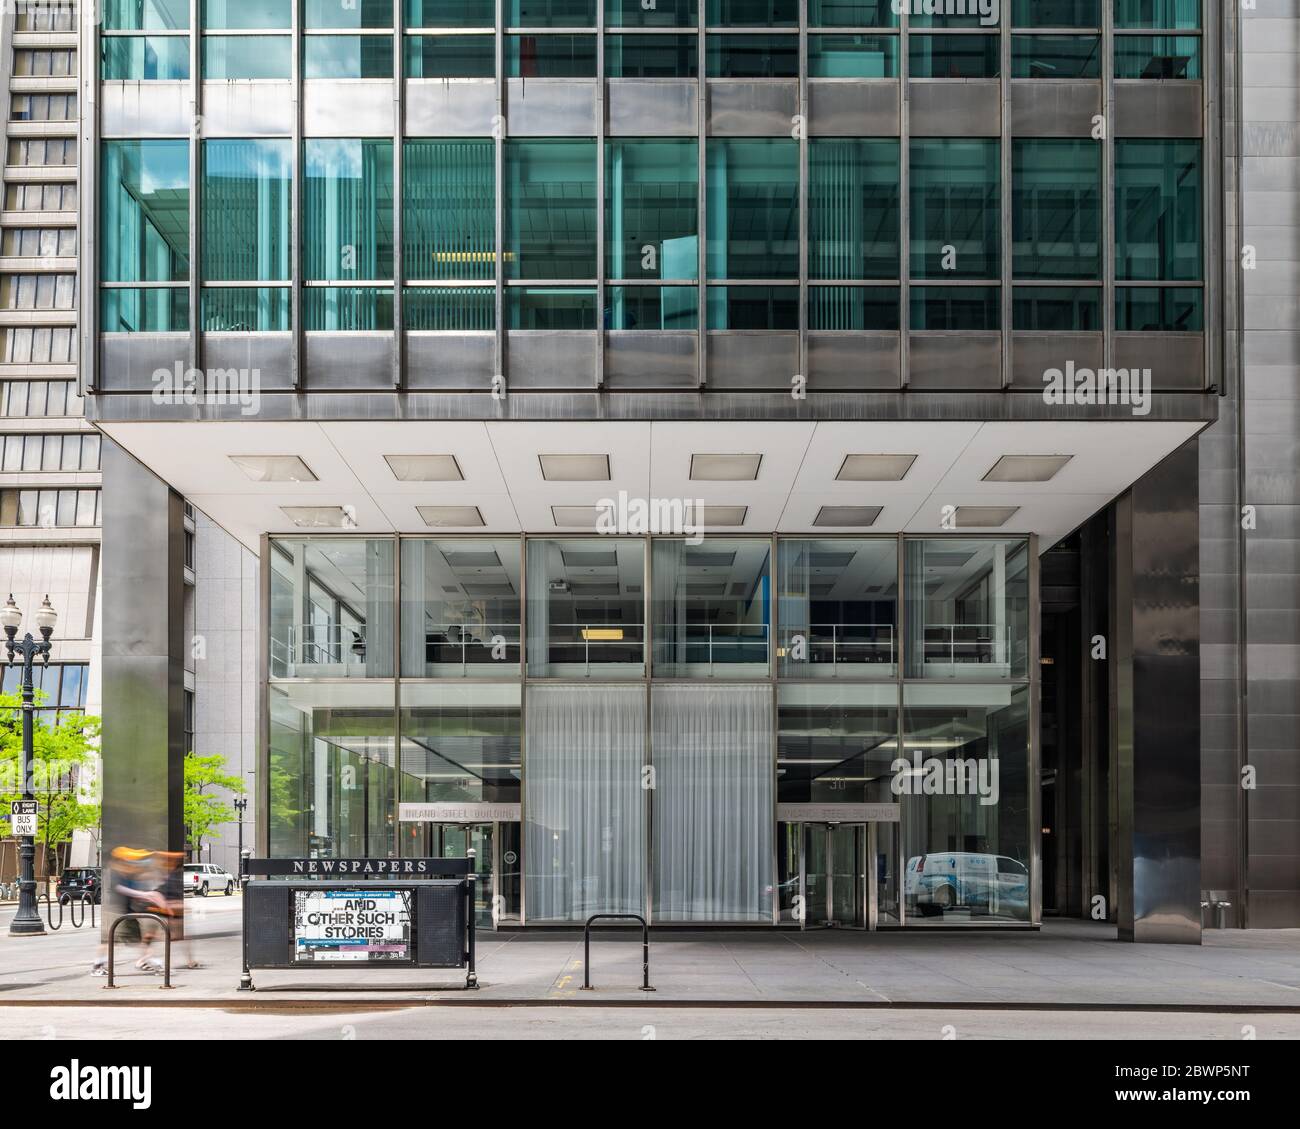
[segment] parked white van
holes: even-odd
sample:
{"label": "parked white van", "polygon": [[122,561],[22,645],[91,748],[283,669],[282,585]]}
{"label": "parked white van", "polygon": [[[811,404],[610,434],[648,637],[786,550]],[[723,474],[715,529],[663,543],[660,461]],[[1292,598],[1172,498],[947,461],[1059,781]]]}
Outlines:
{"label": "parked white van", "polygon": [[1009,856],[968,852],[936,852],[909,858],[905,874],[905,895],[909,905],[914,905],[922,916],[932,916],[953,908],[976,908],[990,913],[1024,916],[1029,906],[1029,874],[1025,864]]}

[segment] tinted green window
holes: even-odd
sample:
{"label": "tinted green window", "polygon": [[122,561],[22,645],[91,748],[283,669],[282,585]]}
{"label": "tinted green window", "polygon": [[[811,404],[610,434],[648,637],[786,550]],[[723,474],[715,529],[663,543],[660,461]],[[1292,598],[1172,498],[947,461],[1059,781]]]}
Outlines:
{"label": "tinted green window", "polygon": [[607,276],[616,279],[656,278],[690,280],[698,278],[698,146],[693,140],[610,140],[606,147],[607,225]]}
{"label": "tinted green window", "polygon": [[407,278],[421,280],[493,279],[495,274],[495,187],[494,142],[490,139],[423,139],[404,142],[403,210],[404,266]]}
{"label": "tinted green window", "polygon": [[1115,27],[1127,29],[1196,29],[1201,27],[1200,0],[1114,0]]}
{"label": "tinted green window", "polygon": [[951,287],[914,285],[909,289],[910,311],[909,325],[912,330],[938,330],[961,331],[999,330],[1000,326],[1000,288],[993,286],[973,286]]}
{"label": "tinted green window", "polygon": [[709,139],[707,145],[707,270],[710,279],[774,279],[795,277],[799,274],[798,219],[799,173],[799,145],[793,139]]}
{"label": "tinted green window", "polygon": [[709,35],[706,44],[708,77],[796,77],[798,73],[798,39],[791,35],[754,35]]}
{"label": "tinted green window", "polygon": [[1057,278],[1088,279],[1101,277],[1100,223],[1101,145],[1093,140],[1017,140],[1013,142],[1012,210],[1013,224],[1013,272],[1016,278]]}
{"label": "tinted green window", "polygon": [[596,70],[596,37],[591,35],[549,35],[514,35],[507,37],[506,50],[507,73],[511,77],[594,77]]}
{"label": "tinted green window", "polygon": [[586,279],[596,277],[596,146],[592,140],[509,140],[505,147],[505,219],[507,264],[512,279]]}
{"label": "tinted green window", "polygon": [[432,27],[478,27],[491,28],[495,22],[495,0],[405,0],[405,26],[409,28]]}
{"label": "tinted green window", "polygon": [[411,78],[494,77],[495,72],[495,41],[492,35],[459,35],[443,36],[421,35],[405,37],[406,75]]}
{"label": "tinted green window", "polygon": [[290,209],[292,174],[292,142],[288,140],[210,140],[203,143],[203,178],[202,215],[203,254],[202,267],[205,280],[232,281],[288,280],[290,276]]}
{"label": "tinted green window", "polygon": [[102,7],[104,26],[106,30],[185,30],[189,28],[189,0],[105,0]]}
{"label": "tinted green window", "polygon": [[393,41],[391,36],[307,35],[303,42],[303,75],[308,79],[389,78],[393,77]]}
{"label": "tinted green window", "polygon": [[209,79],[288,79],[291,72],[291,36],[214,36],[208,35],[202,39],[203,63],[203,76]]}
{"label": "tinted green window", "polygon": [[1197,36],[1129,36],[1115,36],[1115,74],[1117,78],[1164,79],[1200,79],[1201,38]]}
{"label": "tinted green window", "polygon": [[505,8],[507,26],[515,27],[590,27],[596,24],[596,0],[507,0]]}
{"label": "tinted green window", "polygon": [[900,323],[900,297],[898,287],[814,286],[809,289],[808,327],[812,330],[868,330],[879,331],[898,330]]}
{"label": "tinted green window", "polygon": [[303,309],[304,329],[310,331],[391,331],[393,327],[393,293],[391,289],[364,287],[308,287],[303,290]]}
{"label": "tinted green window", "polygon": [[1116,331],[1203,331],[1203,299],[1201,289],[1192,287],[1121,287],[1116,288]]}
{"label": "tinted green window", "polygon": [[606,26],[614,27],[692,27],[697,25],[698,0],[655,0],[653,7],[647,7],[642,0],[604,0]]}
{"label": "tinted green window", "polygon": [[999,141],[979,139],[923,139],[910,142],[910,259],[912,275],[919,278],[994,278],[1000,274],[1000,190]]}
{"label": "tinted green window", "polygon": [[707,26],[751,26],[758,27],[795,26],[798,22],[798,0],[706,0]]}
{"label": "tinted green window", "polygon": [[656,77],[672,77],[695,78],[698,73],[698,50],[697,37],[693,35],[608,35],[606,39],[605,62],[607,76],[611,78]]}
{"label": "tinted green window", "polygon": [[104,141],[102,151],[100,230],[101,281],[110,282],[157,282],[180,281],[188,279],[189,205],[188,143],[183,140],[137,140],[129,141]]}
{"label": "tinted green window", "polygon": [[178,36],[122,36],[101,38],[101,77],[106,80],[185,80],[190,76],[189,38]]}
{"label": "tinted green window", "polygon": [[201,307],[202,328],[206,332],[255,332],[288,331],[290,327],[291,290],[286,287],[207,287],[202,290]]}
{"label": "tinted green window", "polygon": [[810,27],[894,27],[898,25],[898,18],[893,9],[892,0],[808,0],[808,22]]}
{"label": "tinted green window", "polygon": [[890,35],[823,35],[815,34],[808,37],[808,75],[815,78],[897,78],[898,68],[898,37]]}
{"label": "tinted green window", "polygon": [[1101,323],[1101,292],[1099,288],[1045,287],[1016,287],[1013,291],[1013,329],[1019,331],[1049,332],[1054,331],[1100,331],[1103,327]]}
{"label": "tinted green window", "polygon": [[555,329],[594,330],[597,325],[595,289],[589,288],[535,288],[513,287],[507,293],[509,324],[510,329],[528,329],[551,330]]}
{"label": "tinted green window", "polygon": [[380,29],[392,27],[393,7],[391,0],[304,0],[303,6],[304,20],[303,26],[308,29],[325,28],[337,28]]}
{"label": "tinted green window", "polygon": [[799,326],[799,291],[797,286],[708,286],[706,296],[707,328],[713,330],[797,330]]}
{"label": "tinted green window", "polygon": [[145,288],[105,289],[100,291],[101,331],[106,333],[123,332],[184,332],[189,330],[188,303],[188,288]]}
{"label": "tinted green window", "polygon": [[1115,144],[1116,277],[1121,279],[1194,281],[1202,278],[1203,238],[1201,146],[1198,140],[1118,139]]}
{"label": "tinted green window", "polygon": [[294,0],[202,0],[202,20],[204,29],[289,29],[292,25],[292,10]]}
{"label": "tinted green window", "polygon": [[[304,208],[303,243],[304,278],[323,281],[392,279],[393,269],[393,156],[391,140],[367,139],[310,139],[304,142],[303,204]],[[345,294],[339,305],[340,318],[350,310],[361,310],[362,306]],[[321,325],[317,328],[367,328],[363,326]],[[391,323],[391,291],[387,298]]]}
{"label": "tinted green window", "polygon": [[809,141],[809,187],[808,194],[809,276],[816,279],[839,279],[896,278],[899,270],[900,213],[899,208],[899,142],[894,139],[869,140],[820,138]]}
{"label": "tinted green window", "polygon": [[694,330],[698,325],[698,289],[693,286],[612,286],[607,289],[608,313],[605,328],[619,330]]}
{"label": "tinted green window", "polygon": [[1000,75],[999,38],[993,35],[910,35],[908,39],[909,61],[909,76],[915,78],[994,78]]}
{"label": "tinted green window", "polygon": [[495,330],[495,290],[490,287],[463,288],[441,287],[407,288],[404,294],[404,325],[407,330],[475,332]]}
{"label": "tinted green window", "polygon": [[1012,27],[1087,27],[1101,27],[1101,0],[1012,0]]}
{"label": "tinted green window", "polygon": [[1100,39],[1096,36],[1016,36],[1012,37],[1012,78],[1097,78],[1100,74]]}

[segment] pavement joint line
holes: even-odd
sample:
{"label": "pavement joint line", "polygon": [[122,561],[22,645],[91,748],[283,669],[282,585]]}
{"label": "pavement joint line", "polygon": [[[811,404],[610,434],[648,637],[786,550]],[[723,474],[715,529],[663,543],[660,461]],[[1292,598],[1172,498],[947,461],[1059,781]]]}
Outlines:
{"label": "pavement joint line", "polygon": [[1041,1002],[910,1000],[787,1000],[768,998],[753,1000],[681,998],[677,999],[633,997],[601,998],[478,998],[322,1000],[283,999],[277,1000],[236,1000],[120,999],[88,1001],[84,999],[46,1000],[0,998],[0,1008],[155,1008],[220,1010],[246,1012],[269,1011],[318,1011],[322,1012],[395,1011],[422,1008],[519,1008],[574,1007],[666,1009],[822,1010],[1056,1012],[1300,1015],[1300,1006],[1268,1004],[1078,1002]]}

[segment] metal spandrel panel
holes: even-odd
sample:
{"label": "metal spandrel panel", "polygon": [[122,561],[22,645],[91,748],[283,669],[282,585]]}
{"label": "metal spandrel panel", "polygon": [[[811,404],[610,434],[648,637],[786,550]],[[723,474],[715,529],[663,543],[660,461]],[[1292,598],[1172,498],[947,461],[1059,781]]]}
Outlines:
{"label": "metal spandrel panel", "polygon": [[693,332],[650,331],[612,331],[606,334],[605,382],[612,389],[676,389],[695,388],[697,381],[697,357],[698,335]]}
{"label": "metal spandrel panel", "polygon": [[1185,80],[1127,80],[1115,82],[1115,136],[1148,138],[1163,137],[1201,137],[1203,132],[1203,87],[1201,81]]}
{"label": "metal spandrel panel", "polygon": [[238,137],[287,136],[294,132],[294,103],[291,97],[291,84],[284,81],[242,81],[206,82],[202,84],[203,137],[229,136]]}
{"label": "metal spandrel panel", "polygon": [[1042,391],[1045,385],[1044,374],[1048,369],[1063,368],[1068,361],[1073,361],[1077,366],[1095,369],[1103,365],[1103,338],[1101,333],[1026,332],[1011,334],[1011,387],[1017,390]]}
{"label": "metal spandrel panel", "polygon": [[407,80],[405,91],[405,132],[408,137],[460,136],[491,137],[493,119],[497,112],[495,82],[489,79],[483,80]]}
{"label": "metal spandrel panel", "polygon": [[808,337],[808,378],[810,391],[850,390],[894,390],[901,387],[900,357],[900,334],[896,332],[868,333],[825,333],[811,332]]}
{"label": "metal spandrel panel", "polygon": [[314,79],[303,83],[303,131],[306,136],[335,137],[392,137],[394,113],[394,85],[391,80],[334,82]]}
{"label": "metal spandrel panel", "polygon": [[182,373],[189,367],[189,337],[183,333],[153,334],[114,334],[102,335],[100,351],[99,388],[107,392],[151,392],[158,382],[154,374],[160,370],[173,375],[178,364]]}
{"label": "metal spandrel panel", "polygon": [[1204,384],[1204,342],[1202,333],[1115,333],[1112,364],[1117,368],[1151,369],[1151,386],[1158,390],[1201,392]]}
{"label": "metal spandrel panel", "polygon": [[190,124],[187,108],[189,84],[185,82],[105,82],[101,88],[101,135],[106,137],[123,136],[184,136],[189,132]]}
{"label": "metal spandrel panel", "polygon": [[1101,112],[1101,82],[1088,80],[1027,79],[1012,81],[1010,88],[1011,133],[1020,137],[1068,137],[1089,138],[1094,127],[1094,116]]}
{"label": "metal spandrel panel", "polygon": [[509,389],[594,389],[596,382],[596,365],[597,333],[585,331],[510,331],[507,355]]}
{"label": "metal spandrel panel", "polygon": [[490,391],[493,374],[497,373],[495,333],[490,332],[469,334],[409,332],[406,338],[406,386],[411,389],[459,389]]}
{"label": "metal spandrel panel", "polygon": [[797,333],[776,331],[727,331],[707,334],[709,388],[715,390],[779,389],[789,392],[798,369],[799,350]]}
{"label": "metal spandrel panel", "polygon": [[912,79],[908,85],[910,135],[916,137],[998,137],[1001,131],[1000,84],[996,79],[958,79],[928,80]]}
{"label": "metal spandrel panel", "polygon": [[343,390],[392,389],[392,333],[317,333],[304,334],[304,387],[308,390]]}
{"label": "metal spandrel panel", "polygon": [[814,136],[881,137],[898,135],[900,130],[900,86],[896,80],[850,81],[846,80],[822,81],[809,81],[809,135]]}
{"label": "metal spandrel panel", "polygon": [[708,101],[708,133],[713,136],[791,136],[792,123],[798,107],[798,81],[792,79],[788,81],[751,81],[715,80],[707,83]]}
{"label": "metal spandrel panel", "polygon": [[607,89],[608,132],[610,136],[696,136],[698,127],[698,83],[688,80],[654,80],[616,79],[608,82]]}
{"label": "metal spandrel panel", "polygon": [[572,136],[594,136],[596,131],[596,84],[594,80],[580,79],[510,79],[505,83],[509,136],[559,137]]}
{"label": "metal spandrel panel", "polygon": [[1002,387],[1001,368],[1001,334],[987,332],[911,332],[909,338],[909,386],[916,391],[932,390],[993,389]]}

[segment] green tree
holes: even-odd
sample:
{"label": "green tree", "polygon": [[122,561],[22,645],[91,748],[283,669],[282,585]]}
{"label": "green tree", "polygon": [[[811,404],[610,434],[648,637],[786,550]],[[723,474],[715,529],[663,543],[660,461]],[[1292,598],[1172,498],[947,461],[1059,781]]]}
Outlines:
{"label": "green tree", "polygon": [[[55,723],[38,712],[33,717],[33,768],[30,789],[38,804],[37,841],[45,852],[47,874],[56,874],[59,868],[59,848],[71,842],[75,831],[97,828],[100,822],[97,779],[93,775],[101,724],[98,717],[76,712],[64,712]],[[0,801],[7,816],[9,802],[23,798],[21,694],[15,693],[0,694]],[[35,695],[38,711],[46,697],[39,689]]]}
{"label": "green tree", "polygon": [[236,817],[235,809],[224,797],[208,789],[224,789],[240,795],[245,791],[244,781],[239,777],[225,772],[226,758],[219,754],[199,756],[192,752],[186,754],[184,767],[183,816],[185,825],[188,849],[193,857],[199,858],[204,839],[222,837],[216,829],[220,824],[233,821]]}

